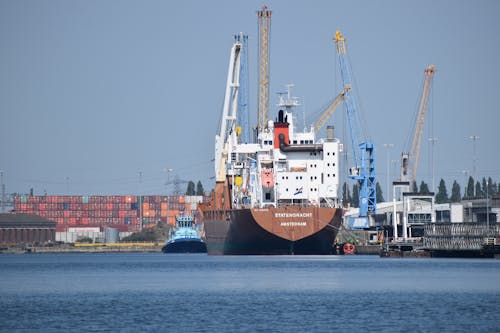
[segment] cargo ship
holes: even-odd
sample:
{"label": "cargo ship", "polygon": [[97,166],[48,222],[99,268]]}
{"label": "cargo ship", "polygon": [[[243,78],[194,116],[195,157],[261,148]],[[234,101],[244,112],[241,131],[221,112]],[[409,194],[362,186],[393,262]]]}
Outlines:
{"label": "cargo ship", "polygon": [[176,225],[170,232],[169,238],[162,249],[162,253],[205,253],[208,251],[205,243],[199,235],[194,223],[194,218],[190,215],[178,215],[176,218]]}
{"label": "cargo ship", "polygon": [[343,211],[338,198],[339,180],[339,154],[342,150],[342,144],[334,136],[333,126],[328,126],[326,138],[316,139],[318,133],[337,105],[332,105],[314,125],[301,131],[296,129],[294,110],[299,104],[297,99],[291,97],[290,84],[286,93],[280,93],[277,116],[274,121],[268,119],[268,79],[268,35],[270,27],[271,11],[265,6],[258,12],[259,24],[259,90],[258,123],[253,139],[249,136],[247,91],[246,44],[248,39],[243,35],[235,36],[235,42],[231,49],[224,102],[219,130],[215,137],[215,188],[209,201],[199,206],[203,220],[208,254],[242,255],[333,254],[336,236],[342,220]]}
{"label": "cargo ship", "polygon": [[316,141],[314,128],[303,132],[295,131],[293,110],[298,104],[297,100],[290,97],[290,86],[286,97],[282,96],[279,105],[280,109],[276,121],[270,121],[266,129],[259,134],[258,143],[248,144],[238,142],[237,134],[229,135],[227,144],[221,145],[220,137],[216,137],[216,161],[215,169],[217,176],[215,189],[209,202],[199,206],[203,218],[208,254],[242,255],[333,254],[335,238],[342,220],[343,211],[338,200],[339,178],[339,154],[342,150],[342,144],[334,136],[333,127],[329,125],[326,138]]}

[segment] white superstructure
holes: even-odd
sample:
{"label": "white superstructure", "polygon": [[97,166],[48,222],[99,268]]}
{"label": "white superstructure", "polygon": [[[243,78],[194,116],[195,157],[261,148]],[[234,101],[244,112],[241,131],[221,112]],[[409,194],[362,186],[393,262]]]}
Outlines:
{"label": "white superstructure", "polygon": [[282,97],[278,105],[279,109],[278,116],[275,121],[269,121],[267,126],[258,136],[258,143],[252,144],[238,144],[238,134],[236,130],[231,132],[233,139],[227,141],[233,143],[228,146],[226,164],[223,168],[226,172],[226,179],[229,183],[229,188],[233,207],[260,207],[293,205],[338,207],[339,171],[339,154],[342,150],[342,146],[338,139],[333,137],[333,127],[329,128],[327,138],[316,140],[315,133],[313,127],[309,131],[299,132],[294,125],[293,108],[298,105],[297,101],[291,98],[289,90],[286,98]]}

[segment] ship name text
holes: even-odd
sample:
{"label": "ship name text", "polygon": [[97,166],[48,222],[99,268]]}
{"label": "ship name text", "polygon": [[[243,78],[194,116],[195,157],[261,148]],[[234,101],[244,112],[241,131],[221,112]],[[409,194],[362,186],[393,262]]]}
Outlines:
{"label": "ship name text", "polygon": [[305,227],[307,226],[307,222],[282,222],[281,221],[280,226],[285,227]]}
{"label": "ship name text", "polygon": [[296,218],[294,217],[301,218],[310,218],[312,217],[312,213],[308,212],[309,213],[275,213],[275,218]]}

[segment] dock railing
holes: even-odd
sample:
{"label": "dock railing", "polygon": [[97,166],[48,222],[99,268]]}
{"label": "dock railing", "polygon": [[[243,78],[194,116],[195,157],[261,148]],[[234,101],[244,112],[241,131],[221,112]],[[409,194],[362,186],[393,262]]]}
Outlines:
{"label": "dock railing", "polygon": [[500,237],[500,224],[493,224],[489,225],[478,223],[429,223],[424,226],[424,231],[423,244],[424,248],[431,250],[479,250],[483,248],[485,241],[489,238],[496,238]]}

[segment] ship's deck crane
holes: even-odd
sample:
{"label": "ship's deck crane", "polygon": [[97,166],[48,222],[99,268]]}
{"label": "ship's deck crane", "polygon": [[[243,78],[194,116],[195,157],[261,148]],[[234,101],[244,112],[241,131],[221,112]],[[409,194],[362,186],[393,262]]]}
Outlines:
{"label": "ship's deck crane", "polygon": [[359,185],[359,217],[352,218],[348,225],[352,228],[365,228],[369,227],[369,219],[371,215],[376,213],[376,200],[375,157],[374,146],[372,142],[367,140],[361,135],[358,114],[356,111],[356,105],[352,91],[351,77],[346,53],[345,40],[340,31],[336,31],[335,41],[339,58],[340,74],[344,90],[344,94],[343,99],[346,110],[351,139],[351,143],[353,151],[353,157],[355,166],[349,169],[349,178],[357,180]]}
{"label": "ship's deck crane", "polygon": [[[415,125],[413,138],[410,152],[402,152],[401,169],[401,181],[409,181],[411,185],[415,184],[418,165],[422,134],[428,100],[429,98],[431,85],[434,74],[436,70],[435,66],[431,64],[424,70],[424,82],[422,95],[420,101],[416,124]],[[410,172],[411,170],[411,177],[409,180],[408,178]],[[413,187],[410,191],[417,191]]]}
{"label": "ship's deck crane", "polygon": [[226,178],[226,164],[231,153],[231,149],[238,141],[236,125],[238,104],[238,99],[240,83],[241,61],[241,56],[242,44],[237,38],[231,49],[225,95],[219,132],[215,138],[215,175],[216,179],[215,194],[215,207],[223,209],[229,207],[230,203],[228,199],[229,195],[227,192],[227,186],[225,186]]}

